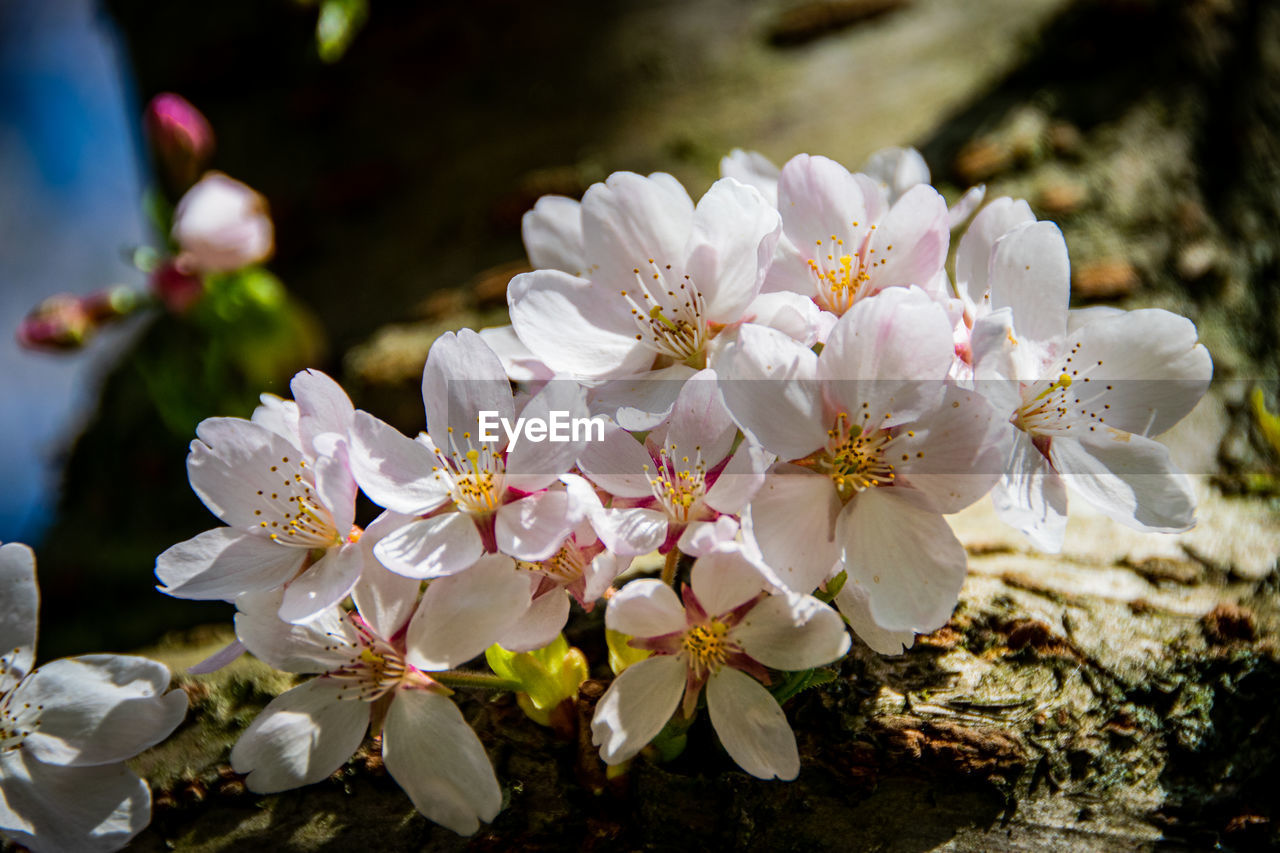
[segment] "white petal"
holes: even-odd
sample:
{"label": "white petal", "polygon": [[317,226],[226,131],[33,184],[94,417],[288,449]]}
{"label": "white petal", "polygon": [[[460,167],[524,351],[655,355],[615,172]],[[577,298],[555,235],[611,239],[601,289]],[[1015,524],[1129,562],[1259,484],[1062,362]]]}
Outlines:
{"label": "white petal", "polygon": [[782,215],[785,232],[795,245],[810,251],[817,240],[827,240],[833,233],[844,239],[852,233],[854,221],[863,232],[870,225],[861,184],[843,166],[824,157],[801,154],[788,161],[781,170],[778,187],[778,207]]}
{"label": "white petal", "polygon": [[243,596],[237,600],[238,611],[235,617],[236,635],[252,653],[273,668],[296,673],[318,673],[333,670],[349,662],[358,644],[354,630],[339,608],[335,608],[320,614],[307,624],[292,624],[279,619],[278,612],[282,592]]}
{"label": "white petal", "polygon": [[945,200],[928,184],[911,186],[893,205],[873,233],[869,246],[868,261],[873,284],[876,289],[915,284],[923,289],[942,269],[946,258],[950,235],[949,217]]}
{"label": "white petal", "polygon": [[[429,351],[422,381],[422,392],[430,437],[436,446],[447,452],[458,448],[462,453],[471,446],[463,437],[464,433],[479,436],[479,412],[495,412],[497,417],[514,421],[515,413],[512,391],[501,361],[477,333],[468,328],[456,333],[448,332],[436,339]],[[505,447],[506,440],[504,435],[493,450],[497,452]]]}
{"label": "white petal", "polygon": [[849,650],[850,640],[839,613],[812,596],[790,593],[781,595],[770,595],[750,610],[731,632],[732,639],[741,645],[745,653],[766,666],[776,669],[794,671],[815,668],[839,659]]}
{"label": "white petal", "polygon": [[707,614],[713,617],[726,613],[764,591],[765,585],[763,576],[736,551],[709,553],[696,561],[692,570],[690,583],[699,603]]}
{"label": "white petal", "polygon": [[1190,480],[1174,466],[1167,448],[1150,439],[1109,429],[1105,434],[1078,439],[1054,438],[1050,446],[1050,459],[1066,484],[1113,520],[1141,530],[1179,532],[1194,526],[1196,501]]}
{"label": "white petal", "polygon": [[683,630],[686,624],[684,609],[674,591],[661,581],[650,579],[641,579],[629,582],[610,600],[606,615],[606,626],[611,630],[635,637],[652,637]]}
{"label": "white petal", "polygon": [[654,430],[654,436],[668,451],[669,456],[694,458],[699,453],[707,468],[714,467],[729,454],[737,434],[737,428],[730,416],[720,392],[715,371],[703,369],[685,382],[672,408],[670,421],[665,429]]}
{"label": "white petal", "polygon": [[460,665],[478,655],[499,639],[503,631],[523,615],[531,600],[529,576],[516,570],[514,561],[507,557],[491,555],[481,559],[466,572],[432,581],[409,625],[406,638],[408,661],[421,669],[435,671]]}
{"label": "white petal", "polygon": [[889,630],[926,633],[944,625],[954,610],[966,572],[967,554],[942,516],[906,489],[873,488],[856,495],[840,516],[837,535],[843,545],[849,581],[863,585],[870,599],[870,611],[876,623]]}
{"label": "white petal", "polygon": [[605,509],[592,513],[590,521],[592,527],[606,547],[620,556],[637,556],[651,552],[664,543],[670,525],[666,514],[657,510],[642,508],[623,508],[619,509]]}
{"label": "white petal", "polygon": [[763,449],[751,439],[747,439],[739,447],[705,495],[704,502],[710,507],[722,513],[736,514],[751,501],[765,480],[765,473],[774,460],[774,455]]}
{"label": "white petal", "polygon": [[441,577],[461,572],[475,563],[484,552],[483,543],[473,521],[466,513],[447,512],[430,518],[413,521],[387,535],[374,546],[374,556],[387,568],[407,577],[423,579]]}
{"label": "white petal", "polygon": [[30,547],[19,543],[8,543],[0,547],[0,651],[0,692],[6,692],[31,669],[36,645],[39,596],[35,578],[35,557]]}
{"label": "white petal", "polygon": [[151,820],[151,800],[148,785],[122,763],[88,767],[65,767],[42,763],[24,749],[0,755],[0,831],[9,839],[36,853],[67,853],[73,851],[103,853],[120,849]]}
{"label": "white petal", "polygon": [[329,376],[317,370],[303,370],[293,377],[290,387],[298,406],[299,418],[299,432],[303,449],[313,456],[317,454],[315,443],[316,436],[326,433],[335,433],[345,439],[352,421],[354,407],[343,388]]}
{"label": "white petal", "polygon": [[720,551],[732,546],[740,528],[737,520],[727,515],[722,515],[713,522],[702,521],[689,523],[678,539],[678,548],[682,553],[697,557]]}
{"label": "white petal", "polygon": [[653,352],[635,338],[636,329],[627,303],[618,290],[553,270],[538,270],[514,277],[508,287],[508,304],[513,327],[522,342],[541,361],[557,373],[590,378],[625,376],[643,371],[653,363]]}
{"label": "white petal", "polygon": [[777,466],[767,478],[751,504],[754,534],[765,561],[776,573],[781,582],[794,591],[807,594],[823,581],[838,558],[839,550],[833,539],[836,518],[841,506],[830,478],[792,466]]}
{"label": "white petal", "polygon": [[631,557],[622,558],[608,551],[604,551],[594,557],[583,573],[585,581],[583,593],[583,600],[588,603],[597,602],[617,577],[631,565]]}
{"label": "white petal", "polygon": [[794,736],[784,713],[772,695],[758,682],[741,671],[725,667],[710,678],[707,684],[707,706],[712,723],[721,742],[732,759],[748,773],[762,779],[778,778],[784,781],[794,779],[799,773],[799,758]]}
{"label": "white petal", "polygon": [[535,269],[555,269],[574,275],[584,275],[587,269],[583,245],[581,208],[579,201],[563,196],[545,195],[522,217],[522,237],[530,262]]}
{"label": "white petal", "polygon": [[257,528],[261,521],[277,520],[283,524],[293,508],[290,498],[305,493],[307,485],[302,451],[287,440],[258,424],[238,418],[210,418],[200,423],[187,460],[188,473],[192,488],[209,509],[227,524],[244,529]]}
{"label": "white petal", "polygon": [[960,239],[956,254],[955,266],[957,291],[968,306],[989,306],[986,297],[989,286],[988,271],[996,241],[1017,226],[1036,221],[1035,217],[1026,201],[1003,197],[992,201],[979,212]]}
{"label": "white petal", "polygon": [[811,346],[819,340],[825,340],[825,334],[819,334],[822,323],[822,311],[810,297],[791,291],[778,291],[758,294],[743,314],[747,322],[772,328],[781,332],[805,346]]}
{"label": "white petal", "polygon": [[771,204],[756,190],[731,178],[723,178],[715,183],[699,202],[694,214],[688,271],[705,300],[705,317],[712,322],[728,324],[741,320],[747,307],[759,292],[781,231],[781,221],[775,206]]}
{"label": "white petal", "polygon": [[392,637],[406,624],[416,608],[420,581],[392,572],[377,564],[367,565],[359,581],[350,593],[360,615],[381,637]]}
{"label": "white petal", "polygon": [[551,380],[521,410],[520,417],[532,421],[540,419],[549,425],[545,440],[535,442],[526,435],[520,438],[514,448],[510,448],[506,460],[506,485],[528,493],[542,489],[573,468],[576,459],[592,437],[589,430],[585,436],[580,427],[574,428],[574,422],[588,418],[588,412],[582,387],[576,382],[565,380]]}
{"label": "white petal", "polygon": [[652,257],[660,267],[668,264],[683,265],[686,243],[694,222],[694,205],[679,182],[669,175],[658,173],[645,177],[629,172],[615,172],[603,183],[594,184],[584,195],[582,202],[582,219],[584,243],[593,280],[613,292],[635,286],[634,268],[647,266]]}
{"label": "white petal", "polygon": [[534,599],[526,612],[504,631],[497,641],[503,648],[515,652],[529,651],[542,648],[550,644],[563,629],[568,619],[570,608],[569,596],[563,589],[552,589]]}
{"label": "white petal", "polygon": [[836,596],[835,603],[855,633],[868,647],[880,654],[891,655],[901,654],[914,644],[915,633],[909,630],[903,631],[891,631],[880,627],[870,615],[870,600],[865,588],[855,582],[846,582]]}
{"label": "white petal", "polygon": [[552,379],[554,371],[537,358],[519,338],[511,325],[480,329],[478,334],[500,359],[509,379],[515,382],[532,382]]}
{"label": "white petal", "polygon": [[232,600],[241,593],[268,590],[280,587],[297,573],[307,556],[307,550],[282,545],[265,538],[224,527],[207,531],[171,547],[157,557],[156,574],[161,583],[161,591],[176,597],[203,600]]}
{"label": "white petal", "polygon": [[575,525],[569,509],[570,500],[566,492],[547,490],[503,505],[496,514],[495,531],[498,550],[519,560],[540,561],[556,553]]}
{"label": "white petal", "polygon": [[912,424],[910,430],[900,431],[886,453],[899,478],[899,484],[919,489],[929,496],[937,510],[944,513],[956,512],[985,496],[1002,475],[1013,434],[1006,416],[1002,417],[976,392],[948,386],[938,408]]}
{"label": "white petal", "polygon": [[280,618],[288,622],[301,622],[309,620],[322,611],[338,604],[349,594],[358,580],[363,569],[366,549],[356,542],[330,549],[316,562],[295,579],[286,585],[279,614]]}
{"label": "white petal", "polygon": [[285,400],[274,394],[264,393],[260,395],[260,404],[251,415],[251,421],[262,426],[284,438],[291,443],[301,447],[301,438],[299,425],[300,415],[297,403],[292,400]]}
{"label": "white petal", "polygon": [[749,324],[740,329],[737,337],[722,353],[716,368],[724,400],[736,423],[747,433],[754,436],[763,447],[784,459],[802,458],[826,443],[828,425],[824,424],[820,389],[817,381],[818,356],[779,331]]}
{"label": "white petal", "polygon": [[597,704],[591,725],[593,743],[600,747],[600,757],[607,765],[616,765],[632,758],[660,732],[675,711],[685,687],[687,667],[683,655],[660,655],[647,658],[629,666],[613,682]]}
{"label": "white petal", "polygon": [[589,393],[590,406],[593,415],[602,415],[612,420],[622,428],[633,431],[648,431],[666,421],[677,396],[685,383],[697,371],[685,364],[677,364],[656,370],[650,370],[636,375],[608,381],[591,389]]}
{"label": "white petal", "polygon": [[986,194],[986,186],[980,184],[967,190],[957,202],[951,206],[948,212],[948,224],[951,230],[955,230],[964,224],[974,212],[981,206]]}
{"label": "white petal", "polygon": [[991,493],[996,514],[1005,523],[1025,533],[1039,549],[1054,554],[1061,550],[1067,519],[1067,497],[1065,483],[1025,432],[1014,429],[1014,438],[1006,464],[1006,472]]}
{"label": "white petal", "polygon": [[930,182],[930,172],[927,164],[922,155],[914,148],[888,147],[875,151],[858,171],[876,180],[891,198],[895,200],[907,190],[918,184]]}
{"label": "white petal", "polygon": [[362,411],[357,411],[353,420],[349,458],[352,471],[359,486],[373,502],[388,509],[407,514],[421,514],[436,508],[449,498],[448,487],[433,469],[438,464],[434,454],[421,443],[408,438],[386,423]]}
{"label": "white petal", "polygon": [[345,688],[343,682],[322,675],[284,693],[268,704],[238,740],[231,752],[230,763],[237,773],[247,773],[246,786],[256,793],[272,793],[311,784],[326,778],[346,762],[362,742],[370,720],[370,704],[356,699],[339,699],[339,692]]}
{"label": "white petal", "polygon": [[656,464],[642,443],[629,433],[614,425],[608,423],[604,429],[604,440],[588,442],[578,460],[580,469],[599,487],[617,497],[632,498],[649,497],[653,495],[646,468],[653,469]]}
{"label": "white petal", "polygon": [[452,701],[444,696],[429,691],[400,691],[390,706],[384,730],[383,757],[388,771],[406,792],[418,810],[432,820],[462,835],[470,835],[478,829],[480,820],[491,821],[501,808],[502,795],[484,747]]}
{"label": "white petal", "polygon": [[1041,343],[1056,341],[1065,335],[1070,285],[1070,270],[1066,244],[1058,227],[1053,222],[1036,222],[1020,226],[996,242],[989,270],[991,309],[1012,308],[1015,336]]}
{"label": "white petal", "polygon": [[14,691],[10,701],[19,706],[28,703],[33,707],[43,706],[38,727],[23,744],[42,762],[63,765],[98,765],[124,761],[166,738],[187,714],[187,695],[181,690],[167,692],[171,676],[166,666],[140,657],[117,655],[89,655],[52,661],[40,667]]}
{"label": "white petal", "polygon": [[344,537],[349,534],[354,523],[357,486],[349,466],[349,449],[344,432],[342,441],[335,444],[332,454],[318,458],[315,463],[315,490],[322,506],[330,511],[333,526],[338,536]]}
{"label": "white petal", "polygon": [[758,152],[735,148],[720,161],[720,176],[733,178],[744,184],[753,187],[763,195],[770,204],[776,207],[779,168],[766,157]]}

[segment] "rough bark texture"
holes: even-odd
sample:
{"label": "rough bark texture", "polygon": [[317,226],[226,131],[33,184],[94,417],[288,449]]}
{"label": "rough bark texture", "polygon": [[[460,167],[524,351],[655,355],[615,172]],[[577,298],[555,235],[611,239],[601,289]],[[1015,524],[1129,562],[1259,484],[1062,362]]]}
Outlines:
{"label": "rough bark texture", "polygon": [[[229,745],[259,707],[290,682],[250,659],[209,678],[180,677],[196,709],[175,739],[138,760],[156,788],[156,819],[137,849],[586,849],[1041,849],[1262,848],[1280,845],[1273,781],[1280,772],[1280,584],[1275,573],[1280,521],[1249,475],[1277,471],[1280,451],[1263,440],[1243,396],[1255,377],[1276,375],[1280,304],[1280,8],[1263,0],[966,0],[568,4],[551,27],[540,6],[491,2],[461,6],[379,3],[347,61],[323,71],[300,60],[307,22],[280,12],[273,22],[226,13],[223,29],[193,33],[182,62],[154,45],[176,9],[147,12],[131,0],[114,0],[148,89],[184,90],[209,110],[226,141],[221,166],[267,191],[280,219],[282,277],[316,304],[348,353],[344,373],[361,404],[409,430],[422,426],[417,384],[428,345],[443,329],[501,321],[503,285],[520,255],[514,223],[541,191],[574,193],[612,168],[669,168],[697,189],[713,179],[716,158],[736,144],[782,159],[804,149],[856,164],[879,145],[917,142],[949,192],[972,181],[1030,199],[1040,215],[1060,221],[1071,247],[1076,300],[1164,306],[1196,318],[1224,383],[1170,439],[1177,459],[1202,478],[1200,527],[1176,538],[1131,534],[1075,505],[1064,555],[1040,556],[997,523],[985,502],[955,519],[971,555],[970,575],[953,621],[899,658],[881,657],[857,645],[834,681],[787,704],[804,766],[796,783],[760,783],[736,770],[701,719],[683,756],[666,765],[638,759],[627,776],[607,782],[584,739],[536,727],[509,699],[473,693],[463,703],[492,756],[507,802],[495,824],[464,840],[419,817],[375,757],[362,752],[330,781],[270,798],[250,794],[225,765]],[[171,636],[154,654],[181,668],[224,641],[208,634]],[[251,52],[230,83],[207,74],[210,58],[236,42]],[[598,620],[579,618],[571,632],[605,678]],[[431,292],[416,321],[371,332]],[[100,476],[82,462],[80,478],[108,502]],[[147,557],[131,555],[134,585],[145,587]],[[353,280],[373,303],[350,308]],[[176,523],[154,551],[188,534]],[[590,685],[578,710],[590,716]]]}

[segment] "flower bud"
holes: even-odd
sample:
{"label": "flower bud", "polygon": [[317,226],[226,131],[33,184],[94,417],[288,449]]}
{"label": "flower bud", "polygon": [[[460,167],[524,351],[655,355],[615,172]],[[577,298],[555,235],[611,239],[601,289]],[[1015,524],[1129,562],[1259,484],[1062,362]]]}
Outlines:
{"label": "flower bud", "polygon": [[180,199],[175,211],[172,236],[179,248],[177,267],[184,272],[193,273],[233,271],[266,260],[273,252],[273,226],[268,213],[266,199],[250,187],[219,172],[209,172]]}
{"label": "flower bud", "polygon": [[73,294],[60,294],[47,298],[37,305],[19,325],[16,336],[20,345],[29,349],[60,351],[76,350],[83,346],[97,329],[131,313],[139,304],[138,293],[127,285],[116,285],[81,297]]}
{"label": "flower bud", "polygon": [[549,646],[530,652],[514,653],[495,645],[486,650],[486,660],[496,674],[520,684],[523,689],[517,695],[518,704],[530,718],[542,725],[557,727],[557,709],[565,702],[577,696],[579,686],[588,676],[587,662],[581,651],[569,646],[562,633]]}
{"label": "flower bud", "polygon": [[145,112],[144,123],[160,166],[173,186],[180,189],[188,188],[208,163],[214,150],[215,137],[210,123],[191,103],[177,94],[161,93],[153,98]]}
{"label": "flower bud", "polygon": [[170,312],[180,314],[185,312],[204,296],[204,284],[200,277],[184,272],[178,268],[173,261],[166,261],[154,270],[149,279],[150,288]]}

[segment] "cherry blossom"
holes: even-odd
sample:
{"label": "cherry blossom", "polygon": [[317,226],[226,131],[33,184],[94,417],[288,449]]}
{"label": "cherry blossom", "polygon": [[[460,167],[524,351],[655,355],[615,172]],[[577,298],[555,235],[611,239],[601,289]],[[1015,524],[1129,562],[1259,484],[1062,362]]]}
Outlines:
{"label": "cherry blossom", "polygon": [[653,655],[628,667],[616,678],[597,705],[592,724],[593,740],[606,764],[615,765],[632,758],[659,733],[678,708],[685,717],[692,716],[705,686],[707,711],[723,746],[736,763],[756,778],[794,779],[800,770],[795,739],[780,705],[761,683],[770,683],[769,669],[804,670],[838,660],[849,648],[849,638],[836,611],[809,595],[765,593],[761,576],[737,554],[715,553],[700,558],[693,567],[690,585],[683,588],[683,602],[670,587],[656,580],[633,580],[611,599],[605,618],[608,629],[632,636],[631,646],[651,650]]}
{"label": "cherry blossom", "polygon": [[35,852],[106,851],[121,849],[150,822],[151,798],[148,786],[124,762],[166,738],[185,718],[188,702],[183,690],[168,690],[171,675],[164,665],[136,656],[96,654],[55,660],[32,670],[35,654],[38,602],[34,554],[26,545],[11,543],[0,546],[0,647],[7,650],[0,661],[0,835]]}
{"label": "cherry blossom", "polygon": [[187,191],[175,209],[171,236],[179,248],[178,267],[187,272],[211,273],[232,271],[267,260],[273,252],[273,227],[264,197],[246,185],[218,172],[209,172]]}
{"label": "cherry blossom", "polygon": [[290,383],[296,402],[267,397],[251,419],[211,418],[200,423],[186,463],[192,488],[209,509],[226,524],[172,547],[157,558],[156,571],[163,592],[180,598],[232,600],[241,593],[285,588],[280,615],[290,621],[303,621],[347,596],[365,566],[367,548],[360,545],[361,530],[354,524],[356,485],[348,466],[347,434],[354,411],[345,393],[332,379],[317,371],[302,371]]}

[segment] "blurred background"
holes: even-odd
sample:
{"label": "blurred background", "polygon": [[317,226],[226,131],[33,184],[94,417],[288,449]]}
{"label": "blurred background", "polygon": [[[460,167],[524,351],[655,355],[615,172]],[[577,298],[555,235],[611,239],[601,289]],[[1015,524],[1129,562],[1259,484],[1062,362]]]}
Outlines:
{"label": "blurred background", "polygon": [[[1275,496],[1277,457],[1264,414],[1276,410],[1276,376],[1280,264],[1280,24],[1275,6],[1262,0],[637,0],[441,4],[409,0],[230,0],[216,5],[103,0],[12,0],[0,4],[0,384],[0,539],[35,545],[45,606],[40,656],[137,648],[176,628],[230,618],[229,606],[171,600],[154,591],[154,557],[167,547],[217,523],[186,486],[185,453],[199,419],[216,414],[248,415],[260,391],[287,394],[287,380],[299,367],[321,367],[342,381],[358,404],[412,432],[423,425],[417,385],[428,345],[444,329],[503,323],[506,281],[523,266],[519,218],[542,193],[577,195],[615,169],[673,171],[697,197],[716,177],[719,158],[735,147],[760,150],[779,164],[800,151],[826,154],[855,169],[877,147],[913,144],[924,152],[939,187],[953,201],[971,183],[1030,199],[1038,214],[1061,223],[1072,252],[1075,301],[1170,308],[1195,318],[1214,355],[1217,378],[1237,382],[1221,401],[1222,419],[1196,462],[1223,493]],[[217,144],[206,162],[264,195],[275,227],[275,254],[261,266],[208,280],[198,305],[155,296],[173,204],[184,189],[142,129],[145,106],[160,92],[180,93],[207,117]],[[68,352],[27,351],[13,337],[36,303],[61,292],[84,296],[127,284],[123,316]]]}

